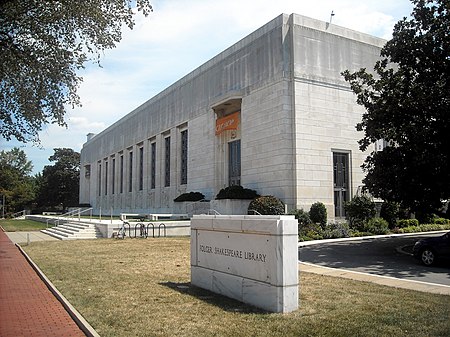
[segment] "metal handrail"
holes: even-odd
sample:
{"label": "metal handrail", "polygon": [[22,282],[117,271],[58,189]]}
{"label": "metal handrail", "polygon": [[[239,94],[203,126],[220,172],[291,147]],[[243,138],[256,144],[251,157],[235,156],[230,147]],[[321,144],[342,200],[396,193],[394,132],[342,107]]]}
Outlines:
{"label": "metal handrail", "polygon": [[[209,209],[208,211],[208,215],[221,215],[219,212],[213,209]],[[212,213],[214,214],[211,214]]]}
{"label": "metal handrail", "polygon": [[93,208],[92,207],[87,209],[82,210],[82,208],[79,208],[65,213],[59,216],[55,219],[47,219],[46,224],[48,229],[48,227],[49,221],[54,220],[53,224],[56,226],[58,226],[63,218],[72,216],[75,214],[79,215],[78,216],[78,221],[81,221],[81,214],[82,214],[89,211],[90,213],[90,221],[92,221],[92,212]]}
{"label": "metal handrail", "polygon": [[26,213],[27,211],[25,210],[23,210],[12,214],[12,218],[14,219],[27,214]]}
{"label": "metal handrail", "polygon": [[262,215],[262,214],[255,210],[251,209],[247,211],[249,212],[247,213],[253,212],[253,214],[258,215]]}

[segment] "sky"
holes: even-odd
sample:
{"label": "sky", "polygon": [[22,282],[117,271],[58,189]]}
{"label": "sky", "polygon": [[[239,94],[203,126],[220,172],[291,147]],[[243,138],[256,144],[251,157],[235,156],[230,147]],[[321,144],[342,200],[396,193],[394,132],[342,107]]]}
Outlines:
{"label": "sky", "polygon": [[54,153],[53,148],[71,148],[79,153],[86,140],[86,134],[100,132],[187,74],[282,13],[290,14],[294,13],[329,22],[333,11],[332,24],[352,29],[390,40],[395,23],[411,13],[413,7],[409,0],[280,0],[276,1],[262,0],[152,0],[154,12],[147,17],[140,15],[136,16],[136,24],[133,30],[124,27],[122,40],[115,49],[104,51],[101,61],[101,68],[96,64],[90,63],[78,74],[84,78],[78,92],[83,106],[74,108],[68,107],[66,116],[67,128],[51,125],[47,126],[39,135],[41,142],[40,146],[12,141],[8,142],[0,138],[0,150],[8,151],[15,146],[24,150],[28,158],[33,164],[33,174],[40,173],[45,165],[53,165],[47,159]]}

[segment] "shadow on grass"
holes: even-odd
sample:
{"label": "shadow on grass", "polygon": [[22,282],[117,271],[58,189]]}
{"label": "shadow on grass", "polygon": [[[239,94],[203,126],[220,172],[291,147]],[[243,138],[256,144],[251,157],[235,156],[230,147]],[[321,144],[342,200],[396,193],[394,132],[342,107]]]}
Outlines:
{"label": "shadow on grass", "polygon": [[195,286],[188,282],[183,283],[165,282],[160,283],[160,285],[165,286],[184,295],[190,296],[198,299],[207,303],[218,307],[225,311],[229,312],[233,312],[247,314],[268,314],[269,312],[253,306],[227,297]]}

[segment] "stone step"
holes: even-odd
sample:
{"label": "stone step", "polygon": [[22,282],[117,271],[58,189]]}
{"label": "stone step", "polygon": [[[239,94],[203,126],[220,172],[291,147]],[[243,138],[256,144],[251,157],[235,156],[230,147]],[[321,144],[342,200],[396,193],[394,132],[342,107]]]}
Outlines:
{"label": "stone step", "polygon": [[89,239],[93,239],[101,237],[101,235],[95,227],[94,225],[90,224],[84,224],[68,222],[63,224],[40,231],[61,240]]}

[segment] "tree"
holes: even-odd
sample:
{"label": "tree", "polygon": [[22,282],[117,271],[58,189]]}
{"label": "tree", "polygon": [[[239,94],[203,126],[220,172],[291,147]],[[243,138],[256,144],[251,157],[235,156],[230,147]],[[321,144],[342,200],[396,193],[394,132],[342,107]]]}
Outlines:
{"label": "tree", "polygon": [[375,204],[371,198],[363,195],[364,196],[357,196],[353,197],[351,201],[345,203],[344,206],[346,215],[346,219],[348,220],[351,227],[361,231],[364,227],[365,223],[376,215],[376,209]]}
{"label": "tree", "polygon": [[34,191],[32,178],[30,175],[33,168],[31,161],[28,160],[24,151],[18,148],[14,148],[9,151],[0,151],[0,192],[3,203],[3,195],[5,198],[5,202],[6,206],[5,213],[13,213],[21,210],[30,205],[33,200],[35,195]]}
{"label": "tree", "polygon": [[381,60],[374,65],[375,75],[368,73],[365,69],[352,73],[345,71],[343,75],[357,96],[357,102],[366,108],[361,121],[356,127],[358,131],[364,131],[364,138],[359,141],[360,149],[364,152],[374,141],[382,139],[390,145],[382,151],[372,152],[362,166],[367,175],[363,182],[372,195],[388,201],[400,202],[402,206],[412,211],[435,212],[442,206],[442,201],[450,198],[450,138],[448,134],[450,127],[450,8],[448,0],[412,0],[414,7],[411,19],[404,18],[395,25],[392,39],[386,43],[381,52]]}
{"label": "tree", "polygon": [[40,207],[57,207],[61,206],[63,210],[70,206],[78,206],[79,194],[80,155],[79,153],[67,148],[56,148],[53,155],[49,157],[49,161],[56,163],[53,165],[48,165],[44,167],[39,183],[40,186],[37,200]]}
{"label": "tree", "polygon": [[39,141],[38,133],[46,123],[55,123],[61,126],[66,126],[64,119],[66,107],[80,106],[80,100],[76,92],[82,78],[76,75],[76,71],[84,67],[85,62],[90,59],[99,62],[102,51],[115,47],[121,39],[121,31],[123,23],[132,30],[134,23],[133,16],[137,9],[147,16],[152,9],[149,0],[103,0],[89,1],[55,0],[6,0],[0,2],[0,86],[0,135],[7,140],[14,138],[22,142]]}

